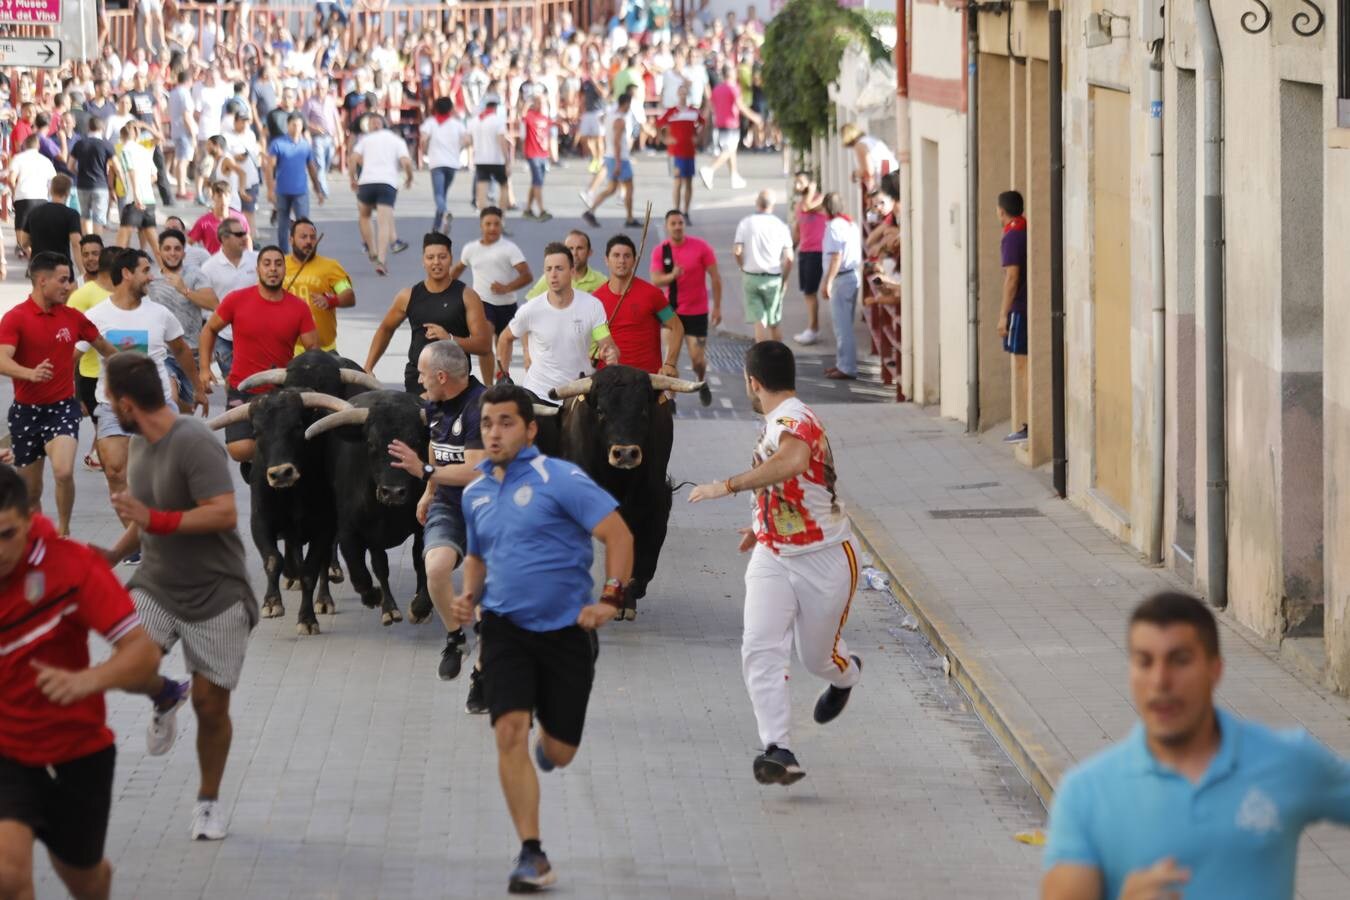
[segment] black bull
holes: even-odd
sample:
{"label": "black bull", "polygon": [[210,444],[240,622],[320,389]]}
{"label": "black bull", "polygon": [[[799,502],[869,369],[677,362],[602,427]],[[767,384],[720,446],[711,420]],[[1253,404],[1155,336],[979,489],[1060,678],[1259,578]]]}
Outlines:
{"label": "black bull", "polygon": [[[629,593],[630,602],[644,597],[654,575],[667,531],[673,492],[666,474],[673,443],[672,405],[664,401],[664,391],[699,392],[706,406],[709,401],[705,385],[656,375],[626,366],[612,366],[549,392],[556,399],[577,398],[566,404],[561,419],[560,455],[579,465],[619,503],[619,511],[634,537],[634,564]],[[635,605],[625,610],[625,618],[635,618]]]}

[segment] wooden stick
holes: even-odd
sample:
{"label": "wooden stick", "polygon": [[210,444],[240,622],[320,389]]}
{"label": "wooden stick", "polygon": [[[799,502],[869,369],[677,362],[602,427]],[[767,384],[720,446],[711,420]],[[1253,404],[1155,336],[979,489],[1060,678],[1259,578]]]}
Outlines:
{"label": "wooden stick", "polygon": [[309,261],[318,255],[318,250],[326,233],[319,233],[314,249],[307,258],[303,260],[283,290],[289,292],[291,287]]}
{"label": "wooden stick", "polygon": [[611,324],[621,307],[634,280],[639,266],[644,254],[652,212],[652,202],[648,200],[641,241],[633,269],[615,307],[614,313],[608,317],[607,324]]}

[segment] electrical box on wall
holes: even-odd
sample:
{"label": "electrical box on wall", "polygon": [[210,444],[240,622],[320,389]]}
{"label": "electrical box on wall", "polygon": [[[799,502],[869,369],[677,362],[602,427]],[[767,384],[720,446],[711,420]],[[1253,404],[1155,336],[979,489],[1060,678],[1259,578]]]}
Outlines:
{"label": "electrical box on wall", "polygon": [[1137,21],[1136,31],[1147,46],[1165,39],[1166,23],[1166,5],[1165,0],[1138,0]]}

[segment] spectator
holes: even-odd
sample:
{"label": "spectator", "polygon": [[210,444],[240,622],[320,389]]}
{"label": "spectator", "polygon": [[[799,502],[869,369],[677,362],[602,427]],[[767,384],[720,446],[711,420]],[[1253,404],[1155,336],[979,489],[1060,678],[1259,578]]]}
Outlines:
{"label": "spectator", "polygon": [[821,296],[830,304],[832,322],[835,334],[836,356],[835,365],[826,369],[825,377],[836,380],[855,380],[858,375],[856,340],[854,333],[855,308],[859,291],[859,271],[862,261],[859,228],[843,212],[843,200],[836,191],[825,195],[823,207],[830,220],[821,246],[826,269],[820,287]]}
{"label": "spectator", "polygon": [[1023,215],[1024,203],[1022,195],[1016,191],[1005,191],[999,195],[997,202],[1000,222],[1003,230],[1000,255],[1004,274],[998,330],[1005,351],[1011,355],[1013,363],[1013,423],[1021,425],[1003,439],[1008,443],[1021,443],[1028,439],[1027,411],[1029,403],[1027,373],[1028,335],[1026,273],[1027,257],[1027,222]]}
{"label": "spectator", "polygon": [[870,193],[879,187],[881,177],[889,172],[898,170],[898,162],[889,147],[879,139],[869,136],[855,124],[849,122],[840,131],[840,137],[844,146],[854,151],[855,157],[855,167],[850,176],[852,180],[861,184],[866,193]]}
{"label": "spectator", "polygon": [[757,196],[755,213],[741,220],[736,229],[733,246],[733,254],[743,274],[743,299],[747,323],[753,323],[756,341],[781,341],[782,299],[793,262],[792,237],[787,225],[772,212],[774,194],[766,189]]}

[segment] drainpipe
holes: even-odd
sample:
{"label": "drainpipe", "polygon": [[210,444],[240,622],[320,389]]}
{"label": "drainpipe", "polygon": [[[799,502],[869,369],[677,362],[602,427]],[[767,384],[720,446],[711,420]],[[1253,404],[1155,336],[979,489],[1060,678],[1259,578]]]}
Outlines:
{"label": "drainpipe", "polygon": [[1164,259],[1163,55],[1163,41],[1159,40],[1154,47],[1149,74],[1150,111],[1149,126],[1150,184],[1152,203],[1150,218],[1151,242],[1152,320],[1152,378],[1153,382],[1152,411],[1152,448],[1150,464],[1150,484],[1152,492],[1152,528],[1150,534],[1149,560],[1155,564],[1163,562],[1163,550],[1165,445],[1165,323],[1166,305]]}
{"label": "drainpipe", "polygon": [[899,165],[900,195],[900,250],[901,322],[900,346],[901,358],[900,386],[903,397],[913,401],[913,286],[912,183],[911,133],[908,80],[909,70],[908,0],[896,0],[897,37],[895,50],[897,79],[896,100],[897,139],[896,154]]}
{"label": "drainpipe", "polygon": [[967,182],[966,212],[967,226],[967,298],[968,354],[966,428],[967,433],[979,433],[979,340],[978,317],[979,277],[978,203],[978,84],[976,11],[973,5],[967,5],[967,14]]}
{"label": "drainpipe", "polygon": [[1224,277],[1224,209],[1222,159],[1223,125],[1222,102],[1222,56],[1210,0],[1195,0],[1195,15],[1203,68],[1203,225],[1206,397],[1207,499],[1207,584],[1211,605],[1222,608],[1227,606],[1228,564],[1226,490],[1226,391]]}
{"label": "drainpipe", "polygon": [[1065,376],[1064,231],[1062,85],[1063,81],[1061,0],[1050,0],[1048,16],[1049,34],[1049,68],[1050,194],[1050,269],[1052,432],[1053,484],[1057,494],[1062,500],[1067,494],[1067,465],[1065,411],[1066,381]]}

